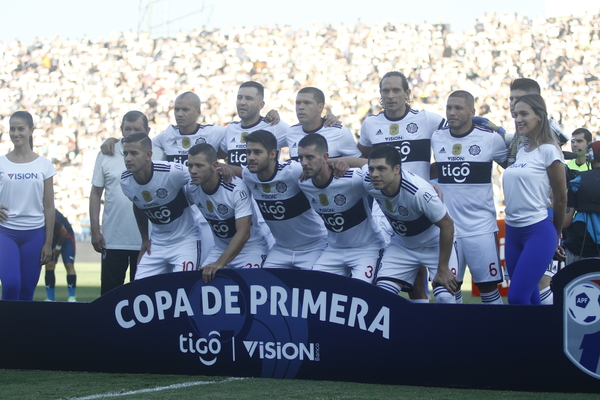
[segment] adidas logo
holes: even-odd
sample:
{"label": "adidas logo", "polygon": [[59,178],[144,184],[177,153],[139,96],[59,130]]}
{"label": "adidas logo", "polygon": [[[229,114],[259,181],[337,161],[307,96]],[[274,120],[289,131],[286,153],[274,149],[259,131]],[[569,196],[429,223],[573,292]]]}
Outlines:
{"label": "adidas logo", "polygon": [[173,143],[173,145],[177,146],[178,144],[177,140],[176,139]]}
{"label": "adidas logo", "polygon": [[254,190],[259,190],[259,188],[257,184],[254,185]]}
{"label": "adidas logo", "polygon": [[140,200],[136,197],[138,196],[134,196],[133,201],[138,201]]}
{"label": "adidas logo", "polygon": [[446,153],[445,148],[443,148],[438,152],[441,154]]}
{"label": "adidas logo", "polygon": [[377,135],[383,135],[383,131],[382,133],[381,129],[379,129],[376,134]]}
{"label": "adidas logo", "polygon": [[236,142],[235,138],[233,138],[230,143],[235,143]]}
{"label": "adidas logo", "polygon": [[297,143],[295,142],[292,147],[292,148],[296,148],[297,147]]}

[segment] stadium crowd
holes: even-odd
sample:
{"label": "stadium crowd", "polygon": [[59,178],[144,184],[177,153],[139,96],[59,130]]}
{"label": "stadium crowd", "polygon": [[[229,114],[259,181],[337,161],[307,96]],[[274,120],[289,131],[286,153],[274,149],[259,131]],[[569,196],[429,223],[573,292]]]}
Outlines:
{"label": "stadium crowd", "polygon": [[[383,74],[391,70],[403,70],[412,89],[412,107],[444,115],[446,97],[452,90],[467,90],[475,96],[478,113],[510,131],[514,130],[508,104],[508,85],[516,76],[531,77],[540,83],[549,113],[569,132],[583,125],[596,134],[600,129],[599,81],[600,69],[600,14],[590,14],[562,19],[545,19],[509,14],[486,14],[477,20],[473,28],[465,32],[453,32],[448,25],[386,23],[369,26],[362,24],[336,26],[315,24],[303,30],[278,25],[232,29],[228,31],[204,29],[180,33],[174,37],[155,39],[129,32],[94,41],[87,38],[41,37],[31,43],[0,43],[0,135],[0,155],[12,148],[7,136],[8,117],[16,110],[28,110],[34,115],[37,131],[34,135],[35,151],[51,160],[58,172],[55,178],[56,205],[73,224],[76,232],[86,236],[89,220],[87,215],[90,180],[96,155],[104,138],[118,135],[121,118],[128,110],[138,109],[150,117],[151,137],[173,123],[171,111],[177,94],[190,89],[199,94],[203,102],[201,124],[226,124],[235,119],[235,96],[240,83],[249,80],[261,81],[266,89],[266,109],[278,110],[283,120],[291,124],[296,123],[294,108],[295,95],[301,87],[316,86],[325,91],[327,107],[357,136],[365,116],[380,111],[378,84]],[[498,180],[494,191],[500,196]]]}

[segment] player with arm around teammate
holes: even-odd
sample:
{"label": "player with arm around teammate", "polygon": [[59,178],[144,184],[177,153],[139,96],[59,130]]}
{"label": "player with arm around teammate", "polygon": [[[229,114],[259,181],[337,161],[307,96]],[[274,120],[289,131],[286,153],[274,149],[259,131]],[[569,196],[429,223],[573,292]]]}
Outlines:
{"label": "player with arm around teammate", "polygon": [[[133,203],[134,215],[143,240],[135,279],[140,279],[159,274],[180,271],[192,271],[197,269],[200,261],[200,235],[191,213],[191,208],[185,194],[185,189],[190,180],[189,172],[180,163],[152,162],[152,142],[145,133],[134,133],[123,139],[123,148],[126,170],[121,177],[121,187],[124,193]],[[148,235],[148,220],[152,225],[152,233]]]}
{"label": "player with arm around teammate", "polygon": [[264,130],[259,130],[253,132],[246,137],[248,166],[242,171],[242,177],[251,191],[261,213],[275,240],[275,244],[269,253],[263,267],[268,268],[284,268],[310,270],[327,245],[326,232],[321,219],[311,207],[309,201],[300,189],[299,177],[302,172],[302,167],[298,161],[278,162],[277,157],[277,140],[271,132]]}
{"label": "player with arm around teammate", "polygon": [[305,179],[299,186],[309,200],[312,207],[321,217],[328,231],[328,246],[315,263],[313,270],[327,272],[358,279],[371,283],[377,271],[379,261],[383,252],[384,242],[377,226],[372,218],[370,206],[367,200],[368,194],[362,184],[364,177],[360,168],[349,169],[342,177],[334,179],[333,168],[327,163],[328,157],[327,141],[321,134],[310,134],[301,139],[297,148]]}
{"label": "player with arm around teammate", "polygon": [[[488,128],[473,123],[472,119],[475,113],[474,97],[468,92],[460,90],[451,93],[447,100],[446,115],[448,126],[434,132],[431,139],[438,172],[438,184],[444,194],[444,201],[455,223],[458,260],[457,279],[461,285],[468,264],[474,281],[481,293],[482,304],[503,304],[497,285],[503,280],[502,272],[499,261],[496,234],[498,230],[494,203],[491,172],[493,160],[500,164],[506,162],[507,150],[501,137]],[[462,294],[459,289],[456,293],[456,303],[462,303]]]}
{"label": "player with arm around teammate", "polygon": [[444,205],[431,185],[416,175],[401,169],[400,154],[393,146],[380,146],[370,153],[368,166],[362,167],[365,177],[363,184],[365,188],[377,201],[394,229],[394,233],[384,255],[378,272],[376,285],[393,293],[397,293],[405,286],[412,286],[420,265],[427,267],[432,277],[433,292],[437,303],[455,303],[454,293],[459,287],[458,282],[452,272],[457,266],[457,259],[454,247],[454,225]]}
{"label": "player with arm around teammate", "polygon": [[188,164],[191,180],[187,187],[188,199],[198,207],[207,220],[212,229],[215,245],[202,267],[204,282],[210,282],[220,268],[260,268],[269,249],[268,242],[269,230],[265,224],[258,221],[256,206],[246,185],[240,178],[234,177],[231,183],[225,183],[217,171],[218,164],[216,150],[208,144],[200,144],[192,147],[189,153]]}

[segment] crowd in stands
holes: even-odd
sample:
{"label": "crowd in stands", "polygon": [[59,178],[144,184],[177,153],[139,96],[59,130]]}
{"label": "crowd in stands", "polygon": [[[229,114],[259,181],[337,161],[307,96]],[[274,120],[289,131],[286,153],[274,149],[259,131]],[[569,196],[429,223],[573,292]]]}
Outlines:
{"label": "crowd in stands", "polygon": [[59,174],[55,178],[56,205],[73,224],[76,232],[85,234],[89,220],[87,215],[91,176],[96,155],[104,138],[119,136],[120,119],[129,110],[140,110],[149,117],[153,136],[174,122],[171,111],[176,95],[189,90],[198,93],[203,101],[201,122],[207,124],[226,124],[235,119],[235,96],[240,83],[250,80],[262,82],[266,89],[266,110],[277,109],[283,120],[295,124],[294,102],[296,93],[301,87],[316,86],[325,91],[327,108],[358,136],[363,118],[380,110],[378,82],[387,71],[400,70],[407,76],[412,90],[412,107],[445,115],[446,95],[457,89],[467,90],[475,96],[478,113],[513,133],[514,127],[509,111],[508,86],[515,77],[530,77],[539,82],[550,113],[570,134],[575,128],[586,127],[596,135],[600,126],[600,14],[588,14],[576,17],[549,19],[511,14],[484,14],[468,32],[454,32],[448,25],[385,23],[369,26],[362,24],[334,26],[314,23],[304,30],[279,25],[223,30],[204,28],[179,34],[174,37],[153,39],[144,34],[129,32],[94,41],[86,37],[74,39],[45,36],[28,43],[0,43],[0,120],[0,155],[12,148],[8,136],[8,118],[15,110],[29,110],[36,120],[35,151],[51,159]]}

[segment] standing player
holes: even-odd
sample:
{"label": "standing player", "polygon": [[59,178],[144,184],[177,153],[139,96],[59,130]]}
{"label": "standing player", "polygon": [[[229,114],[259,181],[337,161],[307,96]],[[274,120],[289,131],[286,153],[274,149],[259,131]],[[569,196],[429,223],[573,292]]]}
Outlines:
{"label": "standing player", "polygon": [[248,188],[240,178],[234,177],[231,183],[224,183],[217,171],[218,164],[216,150],[208,144],[200,144],[192,147],[189,152],[188,167],[192,181],[188,186],[188,199],[198,207],[212,228],[215,245],[202,267],[203,273],[203,280],[207,283],[212,280],[219,269],[226,268],[260,268],[268,251],[268,243],[267,238],[270,234],[266,225],[258,221],[256,207]]}
{"label": "standing player", "polygon": [[275,244],[269,253],[263,267],[268,268],[295,268],[307,270],[311,269],[327,244],[326,231],[320,218],[311,207],[309,201],[300,189],[298,179],[302,172],[301,164],[292,160],[281,164],[277,160],[277,140],[272,133],[264,130],[259,130],[253,132],[246,137],[248,166],[243,171],[242,176],[253,196],[265,221],[269,227],[275,240]]}
{"label": "standing player", "polygon": [[421,178],[410,172],[401,169],[401,154],[393,146],[379,146],[371,152],[368,166],[362,167],[366,177],[363,182],[365,189],[376,199],[395,232],[384,254],[377,277],[377,286],[396,294],[403,288],[412,286],[420,266],[425,265],[433,277],[433,293],[438,303],[455,303],[454,293],[460,286],[451,271],[457,267],[457,261],[453,243],[454,227],[446,208],[431,185]]}
{"label": "standing player", "polygon": [[[451,93],[447,100],[446,115],[448,126],[433,133],[431,141],[438,172],[438,183],[444,194],[444,201],[455,223],[458,260],[457,278],[461,286],[467,264],[469,267],[474,281],[481,293],[482,304],[503,304],[497,285],[503,280],[498,254],[496,234],[498,230],[493,195],[491,176],[493,160],[502,165],[506,161],[507,151],[503,140],[490,129],[472,123],[475,113],[473,96],[468,92],[460,90]],[[455,292],[457,303],[462,303],[462,293],[460,289]]]}
{"label": "standing player", "polygon": [[324,136],[329,144],[330,154],[330,158],[343,157],[359,157],[360,153],[356,147],[356,142],[351,132],[340,124],[327,127],[328,119],[322,117],[323,110],[325,105],[325,98],[324,94],[320,89],[313,87],[305,87],[298,92],[296,99],[296,114],[300,123],[292,126],[287,133],[287,139],[291,159],[298,159],[298,144],[301,139],[309,134],[318,133]]}
{"label": "standing player", "polygon": [[51,260],[45,265],[45,281],[47,297],[46,301],[55,301],[55,269],[59,256],[62,255],[64,265],[67,272],[68,302],[76,302],[76,272],[74,266],[74,262],[76,247],[74,233],[71,225],[65,216],[56,209],[55,210],[54,229],[53,233],[52,246],[53,251]]}
{"label": "standing player", "polygon": [[[200,261],[200,234],[191,214],[191,209],[185,195],[185,188],[190,180],[189,172],[180,163],[152,162],[152,142],[145,133],[134,133],[123,139],[124,157],[127,170],[121,175],[121,187],[124,193],[133,203],[135,217],[143,240],[135,280],[159,274],[177,271],[192,271],[197,269]],[[152,233],[148,237],[148,221],[152,222]]]}
{"label": "standing player", "polygon": [[228,124],[225,130],[224,138],[221,144],[221,150],[227,153],[227,164],[237,166],[246,166],[246,143],[245,138],[251,132],[258,130],[266,130],[274,134],[277,139],[277,149],[287,146],[286,133],[290,126],[282,121],[275,123],[269,122],[259,114],[264,106],[264,88],[260,83],[252,81],[242,83],[238,91],[236,102],[236,109],[241,121]]}
{"label": "standing player", "polygon": [[[102,253],[101,266],[101,295],[123,284],[129,267],[129,280],[134,281],[139,251],[142,243],[130,202],[123,194],[120,184],[120,178],[125,166],[123,155],[123,144],[120,140],[114,147],[115,156],[109,156],[100,152],[97,156],[92,179],[92,188],[90,194],[90,208],[89,212],[91,225],[92,245],[97,252]],[[138,111],[129,111],[123,117],[121,129],[123,139],[136,132],[149,133],[148,119],[144,114]],[[104,195],[104,206],[102,218],[102,226],[100,226],[100,212],[103,193]]]}
{"label": "standing player", "polygon": [[[430,179],[430,163],[431,157],[430,140],[434,131],[443,127],[445,121],[443,117],[431,112],[413,110],[410,106],[410,91],[406,77],[401,72],[392,71],[385,74],[381,80],[379,85],[381,100],[384,111],[376,115],[367,116],[362,125],[358,147],[364,157],[368,158],[374,147],[388,144],[394,146],[401,155],[402,169],[413,173],[427,181]],[[408,293],[412,301],[429,302],[425,289],[426,272],[425,268],[421,268],[412,291]],[[388,241],[392,231],[382,213],[378,208],[374,207],[373,213],[381,228],[382,232],[387,233],[386,237]]]}
{"label": "standing player", "polygon": [[371,283],[376,273],[380,258],[383,252],[384,242],[377,226],[372,218],[370,206],[367,200],[368,194],[362,184],[364,177],[360,169],[351,169],[338,179],[334,179],[333,169],[327,164],[328,154],[327,141],[321,134],[310,134],[301,139],[298,146],[298,154],[306,180],[300,183],[300,188],[306,195],[315,211],[321,216],[328,231],[328,246],[315,263],[313,270],[328,272],[344,276],[350,276]]}

